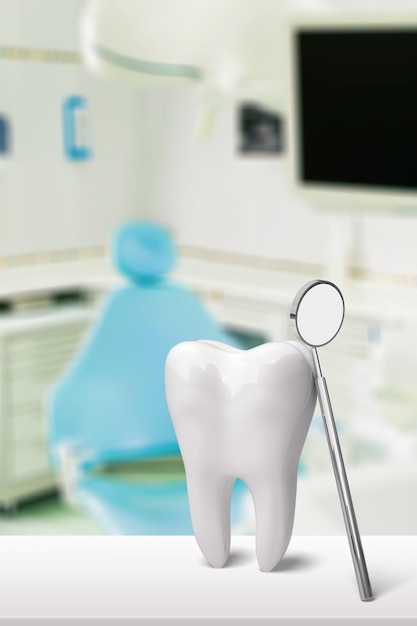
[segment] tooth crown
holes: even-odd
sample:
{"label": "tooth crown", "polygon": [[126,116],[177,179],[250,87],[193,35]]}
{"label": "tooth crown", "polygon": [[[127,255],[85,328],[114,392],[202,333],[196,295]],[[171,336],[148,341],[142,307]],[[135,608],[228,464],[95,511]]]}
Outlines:
{"label": "tooth crown", "polygon": [[191,516],[196,539],[209,562],[216,566],[222,566],[228,557],[230,545],[230,495],[235,479],[240,478],[248,485],[254,499],[257,529],[257,557],[262,570],[271,570],[284,554],[291,536],[294,515],[297,465],[315,406],[316,394],[309,350],[296,342],[268,343],[247,351],[239,350],[217,342],[201,341],[181,343],[174,347],[167,357],[165,375],[167,401],[185,466]]}

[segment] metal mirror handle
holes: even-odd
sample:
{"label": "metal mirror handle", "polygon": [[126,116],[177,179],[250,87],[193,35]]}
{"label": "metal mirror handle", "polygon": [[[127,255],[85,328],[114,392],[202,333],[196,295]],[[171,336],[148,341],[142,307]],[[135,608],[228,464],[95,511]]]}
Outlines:
{"label": "metal mirror handle", "polygon": [[[310,347],[313,359],[315,381],[334,473],[351,553],[361,599],[366,602],[374,599],[368,573],[360,535],[339,441],[330,398],[325,378],[323,377],[317,351],[317,345],[324,345],[332,340],[340,330],[344,316],[344,304],[342,294],[333,283],[317,280],[307,284],[298,292],[291,308],[290,317],[297,335],[301,341]],[[303,337],[300,333],[300,326],[297,322],[297,317],[300,311],[300,306],[305,296],[315,287],[324,286],[327,293],[333,288],[337,291],[333,294],[336,298],[340,295],[342,306],[337,309],[340,320],[336,319],[336,324],[331,319],[332,311],[327,307],[323,314],[329,316],[333,329],[327,341],[321,336],[320,343],[315,345],[315,337]],[[316,308],[318,302],[310,299]],[[311,310],[316,315],[323,312]],[[332,301],[330,297],[327,303]],[[333,328],[337,328],[336,334]]]}

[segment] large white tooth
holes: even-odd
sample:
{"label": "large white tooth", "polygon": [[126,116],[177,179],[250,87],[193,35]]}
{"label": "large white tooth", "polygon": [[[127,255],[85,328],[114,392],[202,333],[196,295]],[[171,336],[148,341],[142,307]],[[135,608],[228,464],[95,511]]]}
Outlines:
{"label": "large white tooth", "polygon": [[178,344],[170,352],[166,360],[165,377],[167,401],[183,459],[186,473],[189,504],[194,533],[201,550],[211,565],[222,568],[228,558],[230,547],[230,501],[233,484],[238,477],[248,485],[254,501],[256,520],[256,549],[259,566],[264,572],[273,569],[285,553],[291,536],[294,518],[298,462],[316,403],[316,393],[312,372],[310,351],[298,342],[268,343],[249,350],[239,350],[218,342],[197,341]]}

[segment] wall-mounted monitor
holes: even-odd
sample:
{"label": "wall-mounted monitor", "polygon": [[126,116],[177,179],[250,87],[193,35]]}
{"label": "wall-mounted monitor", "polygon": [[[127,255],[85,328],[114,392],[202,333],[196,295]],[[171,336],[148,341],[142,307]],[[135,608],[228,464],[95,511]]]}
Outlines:
{"label": "wall-mounted monitor", "polygon": [[289,52],[287,69],[288,119],[288,140],[291,163],[291,177],[295,190],[311,203],[323,206],[369,209],[378,208],[417,210],[417,15],[373,15],[343,16],[335,14],[330,16],[296,17],[289,23],[287,47]]}

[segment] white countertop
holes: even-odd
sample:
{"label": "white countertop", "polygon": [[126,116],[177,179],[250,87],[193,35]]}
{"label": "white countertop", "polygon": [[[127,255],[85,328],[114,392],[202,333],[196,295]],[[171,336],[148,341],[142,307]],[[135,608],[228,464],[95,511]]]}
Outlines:
{"label": "white countertop", "polygon": [[121,278],[112,267],[110,260],[106,259],[92,259],[87,260],[34,265],[0,270],[0,297],[4,298],[20,296],[27,297],[37,293],[47,293],[51,291],[62,289],[87,288],[108,288],[121,282]]}
{"label": "white countertop", "polygon": [[[215,298],[231,297],[243,301],[256,301],[265,306],[289,306],[297,290],[306,282],[319,277],[237,264],[183,256],[170,279],[188,284],[192,288],[210,294]],[[22,298],[29,297],[33,294],[65,289],[80,288],[106,290],[124,283],[124,279],[116,272],[108,258],[102,258],[4,269],[0,270],[0,298]],[[376,318],[390,320],[414,320],[417,312],[417,289],[353,281],[346,281],[342,288],[350,315],[371,319]]]}
{"label": "white countertop", "polygon": [[222,569],[211,568],[203,558],[193,537],[126,537],[0,537],[1,566],[0,571],[0,624],[22,618],[25,624],[32,619],[68,624],[79,618],[106,618],[115,623],[134,618],[136,622],[151,624],[172,622],[196,624],[200,623],[255,624],[272,621],[293,626],[326,620],[329,624],[390,624],[417,623],[417,537],[363,537],[363,544],[375,601],[362,603],[359,596],[346,536],[318,537],[293,537],[285,557],[273,572],[265,573],[259,571],[255,555],[255,537],[233,537],[231,554],[228,565]]}

